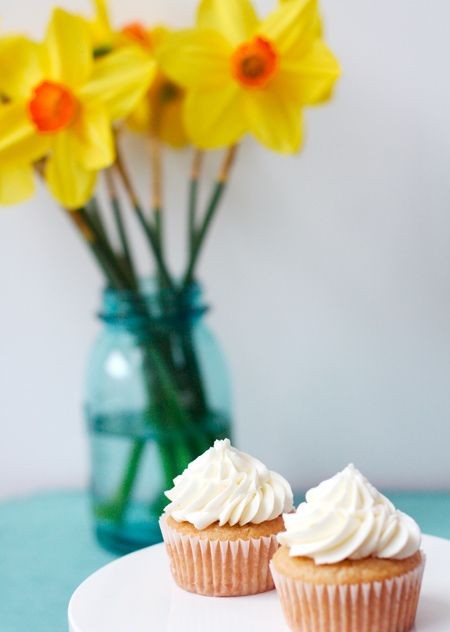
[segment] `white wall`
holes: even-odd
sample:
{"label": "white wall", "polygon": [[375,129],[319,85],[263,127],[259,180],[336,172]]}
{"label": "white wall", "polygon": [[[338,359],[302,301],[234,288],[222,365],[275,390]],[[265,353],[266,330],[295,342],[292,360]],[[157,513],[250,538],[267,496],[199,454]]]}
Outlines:
{"label": "white wall", "polygon": [[[215,308],[211,322],[225,346],[234,376],[238,443],[287,475],[296,487],[305,487],[353,460],[378,484],[402,488],[450,487],[449,239],[450,85],[448,78],[450,4],[445,0],[327,0],[323,2],[329,40],[343,63],[344,73],[334,104],[307,113],[308,144],[299,158],[282,158],[245,143],[229,194],[203,260],[203,276]],[[94,319],[101,279],[68,223],[43,190],[32,202],[0,213],[0,420],[0,495],[85,484],[87,473],[86,441],[80,410],[83,368],[89,345],[98,327]],[[111,1],[118,20],[156,17],[187,25],[195,0],[129,0],[125,3]],[[3,29],[24,26],[39,35],[54,0],[0,0]],[[186,156],[169,157],[171,217],[174,251],[181,245],[181,218],[184,212]],[[65,0],[63,6],[88,11],[88,0]],[[265,10],[273,4],[269,0],[258,3]]]}

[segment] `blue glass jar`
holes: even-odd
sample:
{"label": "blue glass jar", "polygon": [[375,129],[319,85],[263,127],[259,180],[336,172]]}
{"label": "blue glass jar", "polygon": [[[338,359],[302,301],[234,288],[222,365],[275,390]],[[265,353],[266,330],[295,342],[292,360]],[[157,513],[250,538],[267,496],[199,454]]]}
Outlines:
{"label": "blue glass jar", "polygon": [[85,406],[91,446],[91,496],[97,538],[104,547],[115,552],[124,553],[161,541],[158,519],[166,502],[164,491],[171,487],[173,478],[217,439],[231,436],[230,397],[229,379],[225,361],[216,339],[205,323],[206,308],[200,286],[193,285],[181,295],[157,288],[154,282],[146,281],[138,292],[106,289],[103,296],[103,306],[100,316],[103,326],[93,346],[88,363]]}

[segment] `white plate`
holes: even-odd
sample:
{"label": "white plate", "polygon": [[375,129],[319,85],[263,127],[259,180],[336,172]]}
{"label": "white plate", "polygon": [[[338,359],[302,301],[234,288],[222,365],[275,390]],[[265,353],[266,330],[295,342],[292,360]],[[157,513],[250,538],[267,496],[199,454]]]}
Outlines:
{"label": "white plate", "polygon": [[[287,632],[275,591],[254,596],[234,598],[209,598],[188,593],[178,588],[171,579],[163,545],[156,545],[120,559],[102,568],[86,580],[75,592],[69,604],[69,632],[159,632],[229,632],[233,630],[257,629],[261,632]],[[450,541],[430,536],[424,536],[423,547],[427,555],[427,563],[415,631],[420,632],[450,632]]]}

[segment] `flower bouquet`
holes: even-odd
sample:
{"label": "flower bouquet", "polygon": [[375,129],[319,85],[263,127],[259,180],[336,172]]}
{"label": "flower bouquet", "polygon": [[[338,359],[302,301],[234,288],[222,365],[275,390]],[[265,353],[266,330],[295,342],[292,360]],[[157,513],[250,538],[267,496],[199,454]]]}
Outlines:
{"label": "flower bouquet", "polygon": [[[112,25],[105,0],[96,0],[93,16],[80,16],[55,8],[42,43],[21,35],[3,35],[0,39],[0,204],[11,205],[33,196],[36,180],[42,180],[93,256],[103,274],[106,286],[104,320],[123,326],[125,339],[139,367],[139,424],[123,414],[124,401],[114,401],[121,384],[104,385],[113,374],[110,352],[101,359],[110,366],[109,375],[93,377],[95,394],[87,401],[87,414],[94,434],[109,426],[129,439],[112,473],[103,475],[115,484],[106,491],[96,473],[96,458],[105,466],[105,454],[94,454],[94,509],[97,522],[114,534],[107,545],[126,550],[158,540],[157,521],[163,502],[163,491],[183,468],[217,438],[230,434],[229,417],[215,405],[214,389],[208,382],[211,373],[199,347],[196,326],[205,308],[198,301],[197,267],[206,239],[223,197],[241,140],[248,134],[270,150],[287,154],[298,152],[303,140],[302,108],[329,100],[339,72],[339,65],[324,41],[318,6],[316,0],[281,0],[267,17],[260,18],[249,0],[200,0],[194,28],[173,32],[160,25],[150,28],[136,21],[117,29]],[[167,263],[164,214],[163,151],[192,147],[192,165],[188,177],[186,266],[181,279],[174,276]],[[132,157],[124,153],[122,136],[130,131],[147,137],[151,169],[150,205],[144,204],[138,196],[132,176]],[[129,225],[134,220],[142,231],[154,262],[151,291],[137,272],[136,250],[130,240]],[[208,150],[223,150],[223,159],[206,208],[200,208],[198,190]],[[152,483],[144,462],[150,441],[155,448],[153,458],[159,470]],[[106,199],[95,194],[99,178],[107,193]],[[137,493],[144,501],[138,519],[135,509]],[[132,535],[133,522],[139,522],[140,538]],[[145,494],[146,475],[153,493]],[[121,375],[115,360],[115,375]]]}

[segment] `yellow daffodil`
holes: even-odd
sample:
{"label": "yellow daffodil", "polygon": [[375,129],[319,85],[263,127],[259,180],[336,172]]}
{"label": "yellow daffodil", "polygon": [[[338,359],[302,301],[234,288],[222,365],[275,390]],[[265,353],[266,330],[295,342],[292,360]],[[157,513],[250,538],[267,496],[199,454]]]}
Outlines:
{"label": "yellow daffodil", "polygon": [[[183,121],[183,109],[185,94],[184,89],[166,76],[158,69],[157,76],[150,89],[127,120],[130,129],[140,132],[149,132],[174,148],[184,147],[189,142]],[[148,30],[137,22],[122,28],[122,36],[136,42],[155,58],[170,35],[166,28],[158,27]]]}
{"label": "yellow daffodil", "polygon": [[[189,142],[185,129],[182,115],[185,92],[183,88],[171,80],[158,69],[157,75],[148,93],[144,95],[126,121],[130,129],[137,132],[152,134],[174,148],[184,147]],[[95,41],[95,49],[98,56],[109,53],[113,49],[136,45],[154,61],[157,57],[169,34],[168,29],[161,27],[150,29],[140,22],[132,22],[127,24],[119,30],[114,30],[110,19],[106,0],[93,0],[95,13],[94,19],[89,22]]]}
{"label": "yellow daffodil", "polygon": [[72,208],[81,206],[89,200],[94,189],[97,171],[110,165],[115,158],[112,128],[112,122],[127,116],[148,88],[156,70],[156,64],[136,48],[121,49],[94,62],[92,54],[92,39],[84,19],[56,8],[49,26],[44,43],[36,51],[36,45],[25,40],[19,60],[10,56],[11,71],[1,88],[11,100],[0,107],[0,165],[11,172],[8,187],[4,182],[7,176],[2,176],[0,187],[0,203],[16,202],[27,198],[33,192],[32,163],[45,156],[45,178],[52,193],[65,207]]}
{"label": "yellow daffodil", "polygon": [[160,53],[159,58],[164,72],[187,89],[184,118],[189,136],[198,147],[205,149],[233,145],[249,132],[265,146],[276,151],[290,153],[299,150],[303,136],[301,110],[303,106],[317,104],[329,98],[334,84],[340,72],[338,62],[321,38],[320,19],[316,0],[285,0],[263,21],[259,20],[250,0],[201,0],[197,17],[197,28],[174,34]]}

